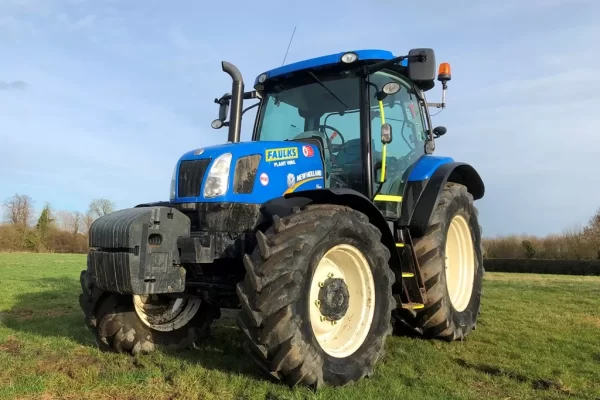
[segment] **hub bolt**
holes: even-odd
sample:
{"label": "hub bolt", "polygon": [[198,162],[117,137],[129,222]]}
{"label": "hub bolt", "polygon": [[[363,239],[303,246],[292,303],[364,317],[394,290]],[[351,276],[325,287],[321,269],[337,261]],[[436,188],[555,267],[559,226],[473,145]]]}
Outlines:
{"label": "hub bolt", "polygon": [[316,306],[320,308],[321,304],[320,300],[316,300],[315,303]]}
{"label": "hub bolt", "polygon": [[328,275],[329,278],[333,278],[334,276],[334,274],[330,272]]}
{"label": "hub bolt", "polygon": [[324,282],[319,282],[318,285],[319,287],[323,288],[324,286]]}

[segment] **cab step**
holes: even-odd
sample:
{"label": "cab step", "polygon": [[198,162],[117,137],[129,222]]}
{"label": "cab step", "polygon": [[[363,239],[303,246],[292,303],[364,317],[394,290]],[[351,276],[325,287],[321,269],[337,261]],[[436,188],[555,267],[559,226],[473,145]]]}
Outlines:
{"label": "cab step", "polygon": [[424,308],[424,304],[420,303],[405,303],[401,305],[403,309],[413,310],[422,309]]}
{"label": "cab step", "polygon": [[426,291],[417,258],[414,252],[412,239],[407,228],[396,229],[396,246],[401,262],[401,272],[403,290],[400,298],[404,308],[414,310],[423,308],[426,301]]}

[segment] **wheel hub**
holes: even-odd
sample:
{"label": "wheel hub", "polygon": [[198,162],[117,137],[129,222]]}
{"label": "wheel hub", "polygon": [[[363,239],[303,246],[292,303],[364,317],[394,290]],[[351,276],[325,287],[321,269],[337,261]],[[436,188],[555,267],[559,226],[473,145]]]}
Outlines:
{"label": "wheel hub", "polygon": [[152,295],[146,296],[134,295],[134,307],[136,313],[143,323],[153,329],[160,331],[171,331],[180,328],[192,319],[199,308],[201,300],[198,298],[191,298],[185,295],[177,298],[163,295]]}
{"label": "wheel hub", "polygon": [[340,321],[345,315],[349,306],[349,294],[348,287],[342,278],[328,278],[319,292],[318,296],[320,304],[319,308],[322,315],[330,321]]}
{"label": "wheel hub", "polygon": [[318,263],[313,273],[309,296],[311,328],[316,339],[323,351],[336,358],[343,358],[353,353],[362,345],[368,334],[374,316],[375,306],[375,287],[370,265],[363,253],[357,248],[348,244],[339,244],[328,250]]}

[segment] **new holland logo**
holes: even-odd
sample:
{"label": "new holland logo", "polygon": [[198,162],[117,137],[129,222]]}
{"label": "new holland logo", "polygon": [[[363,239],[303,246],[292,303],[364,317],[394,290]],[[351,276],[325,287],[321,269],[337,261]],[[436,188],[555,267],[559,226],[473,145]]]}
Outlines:
{"label": "new holland logo", "polygon": [[283,160],[298,159],[298,148],[294,147],[288,147],[290,148],[285,148],[269,149],[265,150],[265,156],[266,162],[280,161]]}
{"label": "new holland logo", "polygon": [[293,187],[294,186],[296,182],[294,174],[290,173],[287,176],[287,184],[289,188]]}
{"label": "new holland logo", "polygon": [[302,181],[306,179],[321,177],[322,177],[322,171],[320,170],[313,170],[315,171],[310,171],[297,175],[296,179],[298,182]]}

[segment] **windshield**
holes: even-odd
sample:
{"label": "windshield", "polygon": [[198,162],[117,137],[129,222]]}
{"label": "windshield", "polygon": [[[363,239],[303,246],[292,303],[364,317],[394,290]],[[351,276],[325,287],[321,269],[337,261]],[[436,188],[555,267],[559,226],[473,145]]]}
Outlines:
{"label": "windshield", "polygon": [[[282,84],[278,83],[266,90],[258,120],[255,140],[265,141],[308,140],[317,140],[322,149],[325,167],[325,187],[351,188],[371,197],[373,193],[365,194],[363,178],[364,170],[359,112],[361,83],[359,73],[341,72],[315,75],[307,71],[301,77],[297,76]],[[379,195],[401,196],[404,189],[407,169],[423,155],[426,133],[420,102],[411,84],[404,78],[392,73],[380,71],[369,76],[371,151],[373,170],[373,191]],[[381,111],[384,112],[385,121],[393,127],[393,141],[386,146],[386,159],[384,164],[382,157],[384,153],[380,135],[382,122]],[[398,83],[401,88],[397,93],[387,96],[380,106],[376,92],[389,82]],[[388,210],[388,205],[382,205],[386,210],[385,215],[398,215],[400,202],[396,202],[392,205],[398,209]]]}
{"label": "windshield", "polygon": [[267,90],[259,117],[256,140],[265,141],[275,141],[317,139],[322,146],[326,172],[326,186],[351,188],[362,192],[363,169],[360,142],[360,115],[359,111],[360,89],[360,78],[358,74],[344,73],[314,74],[308,73],[300,79]]}

